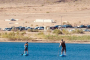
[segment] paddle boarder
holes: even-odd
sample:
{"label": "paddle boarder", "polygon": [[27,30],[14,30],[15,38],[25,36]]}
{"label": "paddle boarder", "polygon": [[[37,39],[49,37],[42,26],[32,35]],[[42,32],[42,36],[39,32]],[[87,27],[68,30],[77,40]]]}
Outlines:
{"label": "paddle boarder", "polygon": [[28,53],[28,43],[27,41],[24,45],[25,50],[24,51],[24,55],[27,50],[27,55]]}
{"label": "paddle boarder", "polygon": [[62,38],[59,46],[59,47],[62,46],[61,52],[61,56],[63,53],[63,51],[65,56],[66,54],[66,49],[65,40],[64,42]]}

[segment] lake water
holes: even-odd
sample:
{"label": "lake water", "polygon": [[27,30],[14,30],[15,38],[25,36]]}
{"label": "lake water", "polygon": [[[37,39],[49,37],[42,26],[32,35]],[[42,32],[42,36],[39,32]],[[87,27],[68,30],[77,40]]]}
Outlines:
{"label": "lake water", "polygon": [[24,48],[24,44],[26,43],[22,42],[17,42],[19,43],[15,42],[0,42],[0,60],[90,60],[90,44],[71,44],[67,43],[66,46],[67,50],[66,55],[67,53],[66,57],[61,57],[57,54],[59,53],[60,55],[61,47],[59,49],[59,43],[29,43],[29,56],[21,56],[22,52],[23,54]]}

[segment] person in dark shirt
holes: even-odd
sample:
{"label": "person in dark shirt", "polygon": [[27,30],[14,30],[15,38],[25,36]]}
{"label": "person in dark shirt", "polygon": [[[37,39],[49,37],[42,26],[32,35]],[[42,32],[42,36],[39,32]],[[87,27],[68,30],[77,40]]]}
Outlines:
{"label": "person in dark shirt", "polygon": [[62,46],[61,53],[62,56],[63,52],[64,50],[64,55],[66,55],[66,49],[65,40],[64,42],[62,38],[60,45],[59,46],[59,47]]}
{"label": "person in dark shirt", "polygon": [[26,42],[24,46],[25,50],[24,51],[24,55],[27,50],[27,55],[28,53],[28,42]]}

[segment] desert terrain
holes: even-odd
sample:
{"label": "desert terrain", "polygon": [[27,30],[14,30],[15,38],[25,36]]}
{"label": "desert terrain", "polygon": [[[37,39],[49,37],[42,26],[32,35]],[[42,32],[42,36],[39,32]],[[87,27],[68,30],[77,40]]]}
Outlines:
{"label": "desert terrain", "polygon": [[[83,24],[86,25],[90,24],[90,1],[88,0],[80,0],[76,1],[62,2],[58,0],[51,0],[53,1],[47,0],[32,0],[34,1],[30,0],[26,0],[28,1],[26,3],[25,0],[22,1],[18,0],[12,0],[14,1],[10,0],[12,1],[8,0],[0,0],[1,4],[0,5],[0,28],[2,28],[14,26],[27,26],[31,27],[42,26],[50,26],[59,25],[63,24],[60,22],[67,21],[74,26]],[[39,23],[33,22],[37,19],[51,19],[55,21],[57,23]],[[18,21],[4,21],[7,19],[13,19],[12,18],[14,19],[18,19]],[[16,23],[18,24],[15,24]]]}
{"label": "desert terrain", "polygon": [[[0,28],[4,29],[6,27],[18,26],[22,26],[26,27],[26,26],[30,27],[43,26],[52,26],[59,25],[63,24],[64,21],[66,21],[72,25],[74,26],[78,26],[82,24],[85,25],[90,25],[90,1],[88,0],[26,0],[28,1],[24,0],[0,0]],[[55,21],[57,23],[41,23],[33,22],[37,19],[51,19]],[[16,21],[6,21],[4,20],[9,20],[7,19],[19,19]],[[4,39],[0,38],[0,40],[3,40],[4,41]],[[6,39],[5,39],[6,42],[8,40]],[[89,34],[88,32],[87,34]]]}

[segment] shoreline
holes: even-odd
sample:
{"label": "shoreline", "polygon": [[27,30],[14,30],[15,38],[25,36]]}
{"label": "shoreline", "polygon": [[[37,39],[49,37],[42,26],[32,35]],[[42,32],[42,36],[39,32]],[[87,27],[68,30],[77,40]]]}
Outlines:
{"label": "shoreline", "polygon": [[[44,40],[39,39],[37,40],[30,40],[27,42],[36,43],[60,43],[60,41],[56,41]],[[75,44],[73,43],[84,44],[90,44],[90,41],[74,41],[76,40],[72,41],[67,41],[69,40],[65,41],[65,43],[71,43]],[[1,39],[0,37],[0,42],[25,42],[27,41],[18,40],[14,40],[14,41],[3,38]]]}

